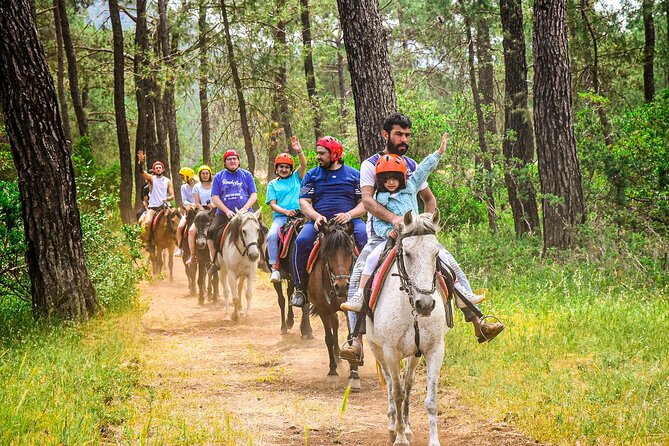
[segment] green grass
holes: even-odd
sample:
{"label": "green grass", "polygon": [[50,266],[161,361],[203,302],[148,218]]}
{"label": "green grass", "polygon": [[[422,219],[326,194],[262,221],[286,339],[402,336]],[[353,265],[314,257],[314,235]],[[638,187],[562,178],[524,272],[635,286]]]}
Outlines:
{"label": "green grass", "polygon": [[138,325],[133,317],[115,316],[107,320],[97,319],[77,327],[66,326],[42,327],[36,324],[19,332],[18,336],[10,340],[4,338],[0,344],[0,444],[33,445],[68,444],[98,444],[130,415],[128,400],[138,381],[137,361],[129,354],[129,347],[134,341],[130,327]]}
{"label": "green grass", "polygon": [[481,415],[510,423],[531,437],[550,444],[669,444],[669,330],[669,272],[643,258],[630,255],[622,238],[610,243],[607,249],[598,247],[598,254],[586,249],[565,253],[558,259],[540,259],[541,241],[532,238],[516,241],[510,232],[492,236],[482,231],[465,229],[456,236],[448,236],[443,240],[466,272],[474,288],[488,287],[488,301],[482,304],[482,311],[502,318],[508,328],[489,345],[478,345],[473,338],[471,326],[460,321],[448,335],[443,381],[460,389],[465,402],[481,411]]}

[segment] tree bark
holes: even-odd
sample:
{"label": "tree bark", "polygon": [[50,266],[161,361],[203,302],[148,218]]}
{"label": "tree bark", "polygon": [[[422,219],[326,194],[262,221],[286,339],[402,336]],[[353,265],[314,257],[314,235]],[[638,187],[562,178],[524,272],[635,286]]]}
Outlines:
{"label": "tree bark", "polygon": [[540,229],[538,210],[535,190],[527,171],[534,159],[534,137],[527,104],[528,95],[526,50],[522,8],[521,0],[500,0],[500,13],[503,32],[503,41],[505,72],[504,137],[502,146],[505,162],[505,181],[513,214],[515,231],[518,236],[528,233],[532,233]]}
{"label": "tree bark", "polygon": [[207,13],[206,6],[202,0],[199,6],[199,17],[198,21],[199,37],[199,91],[202,141],[202,149],[203,163],[207,165],[211,165],[211,138],[209,112],[208,89],[208,67],[207,44],[206,34],[208,30],[207,23]]}
{"label": "tree bark", "polygon": [[33,313],[38,317],[85,320],[98,310],[95,292],[89,276],[85,260],[70,147],[65,137],[60,119],[55,89],[38,36],[33,14],[33,4],[26,0],[0,1],[0,70],[3,80],[0,84],[0,94],[14,162],[18,171],[26,174],[18,175],[26,244],[26,261],[30,275]]}
{"label": "tree bark", "polygon": [[468,60],[470,83],[477,117],[478,131],[478,137],[481,154],[480,158],[484,171],[482,177],[485,197],[483,201],[486,205],[490,231],[494,233],[498,231],[496,208],[494,194],[492,186],[492,167],[490,151],[487,145],[486,134],[486,123],[481,104],[476,78],[476,72],[474,62],[474,43],[472,38],[470,21],[469,16],[465,14],[465,21],[466,35],[468,43]]}
{"label": "tree bark", "polygon": [[533,41],[535,78],[534,83],[535,113],[535,129],[541,188],[543,196],[544,252],[550,248],[564,249],[575,245],[578,226],[586,221],[586,214],[579,161],[577,156],[573,125],[571,81],[566,30],[566,0],[536,0],[534,7],[534,26]]}
{"label": "tree bark", "polygon": [[58,0],[53,0],[54,27],[56,36],[57,50],[57,85],[58,97],[60,105],[61,119],[63,124],[63,128],[66,139],[71,143],[72,139],[65,91],[64,80],[64,53],[62,33],[61,31],[58,4]]}
{"label": "tree bark", "polygon": [[309,0],[300,0],[301,4],[301,16],[302,36],[304,51],[304,68],[306,80],[306,84],[309,101],[311,105],[313,116],[313,121],[314,135],[316,140],[322,135],[322,118],[317,90],[316,79],[314,71],[312,41],[310,25]]}
{"label": "tree bark", "polygon": [[341,33],[336,40],[337,58],[337,68],[339,92],[340,114],[339,126],[342,130],[342,137],[347,136],[346,123],[348,116],[346,79],[344,57],[341,53],[345,50],[342,48],[343,36]]}
{"label": "tree bark", "polygon": [[644,97],[646,102],[651,102],[655,94],[654,75],[655,34],[653,14],[653,0],[642,0],[642,8],[644,27],[645,45],[644,43],[643,63]]}
{"label": "tree bark", "polygon": [[244,140],[245,150],[248,160],[248,169],[251,173],[255,173],[255,156],[253,150],[252,141],[247,117],[246,104],[243,93],[243,90],[234,51],[231,35],[225,0],[221,0],[222,15],[229,63],[238,100],[241,127]]}
{"label": "tree bark", "polygon": [[346,49],[355,105],[359,152],[360,159],[364,159],[384,149],[384,142],[380,135],[383,119],[389,114],[397,110],[397,100],[386,41],[386,36],[382,24],[377,0],[337,0],[340,20]]}
{"label": "tree bark", "polygon": [[120,210],[123,223],[129,224],[136,220],[132,205],[133,175],[130,143],[125,110],[125,94],[124,90],[125,80],[125,73],[123,32],[121,24],[118,0],[109,0],[110,19],[112,24],[114,58],[114,103],[120,166]]}
{"label": "tree bark", "polygon": [[[134,75],[136,90],[136,100],[138,111],[138,121],[136,133],[136,150],[144,150],[146,159],[150,165],[156,158],[155,139],[155,123],[152,104],[148,99],[152,89],[148,74],[150,71],[148,54],[150,50],[146,12],[147,0],[137,0],[137,16],[135,34],[135,43],[136,51],[134,61]],[[139,170],[135,168],[136,200],[134,208],[138,209],[142,206],[141,197],[141,191],[145,182]],[[135,166],[137,163],[137,157],[135,153]]]}
{"label": "tree bark", "polygon": [[88,134],[88,125],[82,101],[78,83],[78,73],[74,47],[71,36],[68,19],[65,0],[57,0],[58,4],[60,24],[64,44],[68,67],[68,74],[71,97],[77,120],[79,135],[83,136]]}
{"label": "tree bark", "polygon": [[485,2],[479,1],[479,8],[475,24],[477,32],[476,36],[476,53],[478,57],[479,73],[479,81],[481,97],[481,102],[485,109],[484,117],[486,130],[491,134],[497,134],[494,94],[494,70],[492,56],[492,50],[490,34],[490,27],[487,16],[487,6]]}
{"label": "tree bark", "polygon": [[[163,39],[167,38],[168,43],[170,39],[164,35],[167,31],[166,0],[158,0],[159,17],[153,50],[155,56],[152,66],[150,80],[152,93],[149,98],[154,111],[156,139],[156,158],[164,163],[166,172],[171,172],[171,165],[168,153],[168,133],[167,124],[168,118],[165,112],[163,92],[159,80],[159,73],[165,73],[165,56],[163,49],[168,44],[163,44]],[[180,187],[180,178],[172,178],[175,191]]]}
{"label": "tree bark", "polygon": [[[172,36],[172,44],[166,63],[166,69],[168,70],[167,79],[165,83],[165,89],[163,107],[164,105],[164,114],[166,117],[168,134],[170,143],[170,163],[171,171],[174,187],[179,189],[175,189],[175,192],[180,189],[182,183],[181,177],[178,173],[181,168],[180,159],[180,148],[177,119],[175,95],[175,74],[170,72],[174,63],[174,58],[178,49],[179,34],[175,31]],[[177,206],[181,205],[182,201],[180,193],[175,193]]]}

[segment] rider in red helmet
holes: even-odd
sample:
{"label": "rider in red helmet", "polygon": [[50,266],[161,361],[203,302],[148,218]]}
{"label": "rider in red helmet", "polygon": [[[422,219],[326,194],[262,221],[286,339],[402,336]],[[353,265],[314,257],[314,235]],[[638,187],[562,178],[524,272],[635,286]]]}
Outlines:
{"label": "rider in red helmet", "polygon": [[[236,150],[230,149],[223,154],[224,169],[220,171],[214,176],[211,193],[212,200],[217,209],[216,215],[207,232],[207,241],[210,251],[211,261],[215,262],[218,249],[214,241],[220,233],[219,231],[232,219],[237,211],[248,212],[257,201],[257,192],[252,173],[240,167],[240,156]],[[217,263],[212,263],[208,273],[212,274],[218,271]]]}
{"label": "rider in red helmet", "polygon": [[300,209],[311,221],[306,223],[296,240],[292,262],[293,274],[296,290],[291,299],[291,305],[302,306],[306,301],[305,289],[307,284],[306,269],[308,257],[321,225],[331,219],[342,225],[352,220],[355,241],[359,248],[365,245],[367,238],[365,224],[360,218],[365,212],[362,204],[359,186],[360,171],[343,164],[343,146],[335,137],[327,136],[318,139],[316,146],[317,159],[319,166],[308,171],[303,179],[300,194]]}
{"label": "rider in red helmet", "polygon": [[148,209],[140,219],[140,226],[147,228],[147,241],[150,247],[153,241],[153,233],[151,229],[151,223],[156,213],[161,210],[164,205],[174,199],[174,193],[173,184],[171,180],[163,175],[166,166],[160,161],[155,161],[152,166],[152,174],[145,172],[143,166],[145,158],[143,150],[138,150],[138,165],[143,178],[148,182],[149,188],[149,196]]}
{"label": "rider in red helmet", "polygon": [[276,156],[274,163],[276,178],[268,183],[267,190],[266,202],[274,211],[272,223],[269,229],[267,240],[268,259],[271,269],[270,282],[275,283],[281,283],[282,277],[277,267],[279,252],[279,229],[285,224],[289,217],[294,217],[299,210],[299,194],[301,181],[305,174],[307,162],[297,136],[291,136],[291,142],[292,148],[298,156],[299,162],[298,170],[294,170],[294,159],[289,153],[281,153]]}

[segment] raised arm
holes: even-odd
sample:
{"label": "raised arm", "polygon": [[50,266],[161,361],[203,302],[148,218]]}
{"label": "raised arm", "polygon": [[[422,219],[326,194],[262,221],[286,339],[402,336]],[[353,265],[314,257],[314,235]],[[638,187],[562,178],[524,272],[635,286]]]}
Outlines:
{"label": "raised arm", "polygon": [[299,178],[302,179],[306,173],[307,161],[300,144],[299,139],[294,134],[291,138],[291,146],[298,156],[299,161],[298,174]]}

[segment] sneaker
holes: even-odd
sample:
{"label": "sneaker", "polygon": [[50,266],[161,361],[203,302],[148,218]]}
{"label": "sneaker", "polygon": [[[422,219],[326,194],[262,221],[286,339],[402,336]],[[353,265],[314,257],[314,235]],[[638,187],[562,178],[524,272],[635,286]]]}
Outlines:
{"label": "sneaker", "polygon": [[484,294],[479,295],[467,290],[464,287],[457,285],[457,291],[462,294],[464,298],[472,304],[475,305],[485,300],[486,298]]}
{"label": "sneaker", "polygon": [[196,260],[195,256],[191,256],[186,262],[186,265],[190,267],[191,266],[196,263],[197,263]]}
{"label": "sneaker", "polygon": [[363,295],[363,289],[358,289],[351,297],[349,300],[341,304],[340,309],[347,311],[359,312],[362,310],[364,298]]}
{"label": "sneaker", "polygon": [[179,257],[181,257],[183,254],[183,250],[180,248],[176,248],[175,253],[174,251],[174,256]]}
{"label": "sneaker", "polygon": [[504,324],[499,322],[493,323],[482,322],[480,326],[481,335],[477,338],[479,343],[483,343],[488,342],[492,340],[500,333],[504,330],[505,326]]}
{"label": "sneaker", "polygon": [[282,278],[281,277],[280,271],[274,269],[271,274],[270,277],[270,282],[273,283],[281,283]]}
{"label": "sneaker", "polygon": [[303,291],[299,289],[296,289],[290,299],[290,305],[292,306],[301,307],[304,305],[305,301],[305,295]]}

